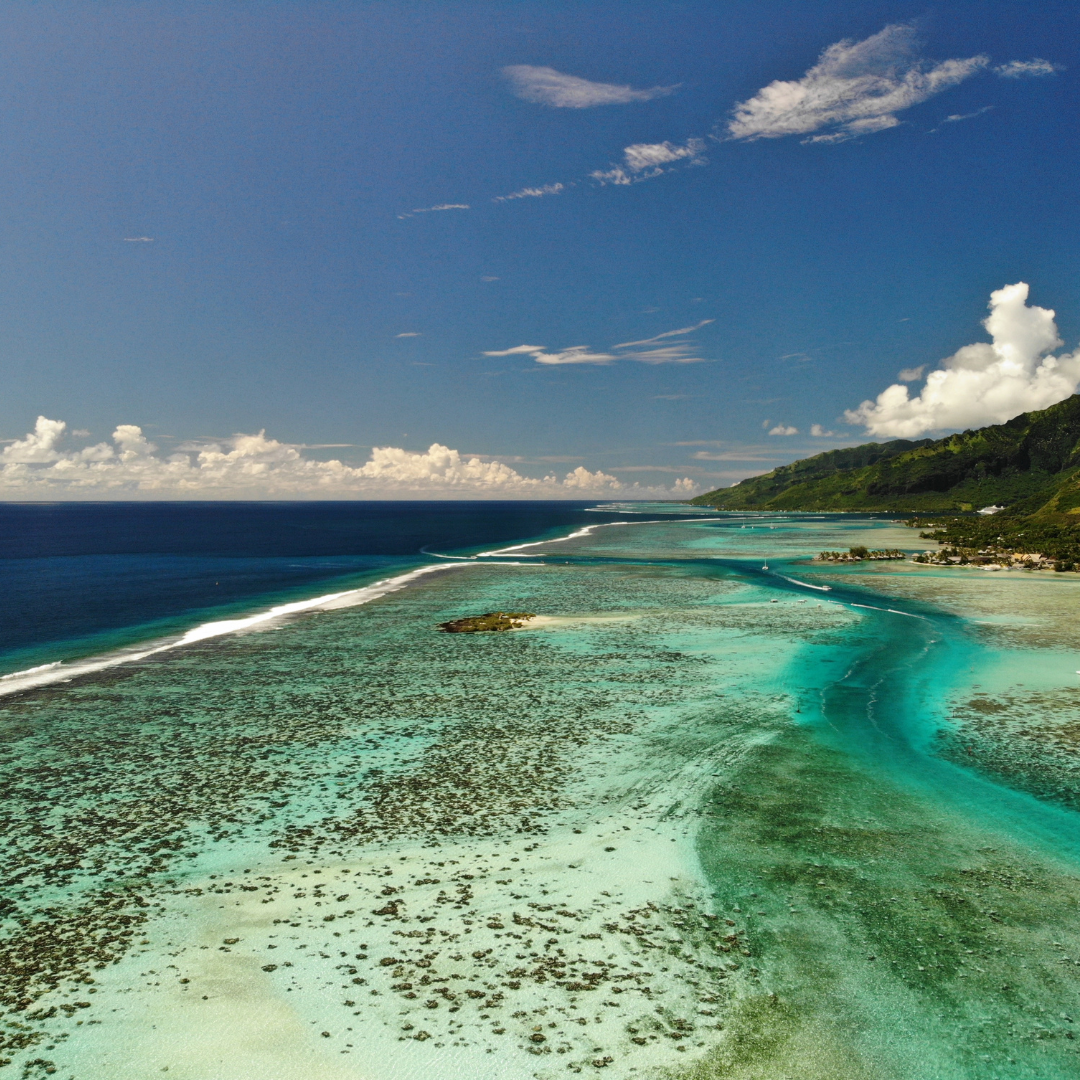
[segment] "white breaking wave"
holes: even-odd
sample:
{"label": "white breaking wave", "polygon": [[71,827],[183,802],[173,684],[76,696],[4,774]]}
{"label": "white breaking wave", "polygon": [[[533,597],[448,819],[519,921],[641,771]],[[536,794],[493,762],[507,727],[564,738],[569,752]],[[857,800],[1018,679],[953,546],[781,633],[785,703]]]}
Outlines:
{"label": "white breaking wave", "polygon": [[542,541],[525,543],[490,551],[477,553],[474,558],[500,557],[505,553],[515,552],[527,548],[562,542],[588,535],[593,531],[601,528],[617,526],[628,526],[650,524],[664,524],[686,522],[697,522],[700,518],[690,518],[686,519],[654,519],[646,521],[617,521],[586,526],[565,536]]}
{"label": "white breaking wave", "polygon": [[611,523],[605,523],[584,527],[563,537],[543,541],[524,543],[500,549],[477,553],[476,558],[497,557],[507,553],[515,552],[527,548],[562,542],[590,534],[592,530],[610,525],[620,525],[633,524],[628,522],[615,522]]}
{"label": "white breaking wave", "polygon": [[[560,542],[589,534],[592,530],[617,525],[633,525],[665,522],[620,522],[586,526],[564,537],[516,545],[468,557],[458,557],[427,554],[447,560],[440,564],[427,566],[359,588],[275,606],[262,612],[240,618],[208,622],[193,628],[179,637],[150,643],[144,646],[68,663],[56,661],[0,676],[0,697],[60,682],[68,682],[77,677],[133,662],[170,650],[216,637],[238,632],[307,611],[322,610],[326,611],[361,605],[403,588],[424,575],[459,567],[480,565],[476,560],[482,557],[503,557],[525,548]],[[493,565],[524,566],[537,564],[501,561]]]}
{"label": "white breaking wave", "polygon": [[63,664],[63,661],[57,661],[36,666],[21,672],[10,673],[6,675],[0,676],[0,683],[12,679],[22,676],[58,668]]}
{"label": "white breaking wave", "polygon": [[141,648],[121,651],[67,664],[60,662],[40,665],[0,677],[0,696],[59,682],[67,682],[79,676],[138,661],[163,652],[216,637],[245,630],[306,611],[331,610],[361,605],[398,590],[427,574],[475,564],[465,563],[448,563],[424,567],[359,588],[275,606],[262,612],[240,618],[208,622],[193,628],[178,638],[152,643]]}

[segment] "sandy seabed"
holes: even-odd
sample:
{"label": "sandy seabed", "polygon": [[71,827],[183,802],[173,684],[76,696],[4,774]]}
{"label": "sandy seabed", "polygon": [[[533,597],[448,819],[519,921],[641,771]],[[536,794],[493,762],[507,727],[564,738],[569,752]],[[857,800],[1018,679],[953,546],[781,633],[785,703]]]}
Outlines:
{"label": "sandy seabed", "polygon": [[[434,575],[362,607],[315,613],[3,700],[3,792],[9,816],[0,867],[6,885],[0,975],[6,1067],[21,1077],[289,1080],[316,1076],[392,1080],[586,1075],[718,1077],[1051,1077],[1075,1075],[1080,883],[1068,798],[1036,789],[1054,770],[1039,759],[1021,776],[955,747],[979,742],[964,702],[1005,699],[1016,681],[979,679],[1037,661],[1045,694],[1068,648],[1068,606],[1045,599],[1018,615],[1014,596],[982,608],[938,572],[889,564],[828,570],[799,561],[825,547],[920,545],[892,525],[777,517],[768,523],[665,522],[633,529],[601,529],[551,547],[552,565],[475,566],[466,574]],[[438,622],[490,609],[538,612],[538,619],[513,634],[439,635]],[[898,596],[913,605],[914,620],[887,612]],[[830,594],[801,589],[797,581],[832,585]],[[760,572],[764,555],[787,577]]]}

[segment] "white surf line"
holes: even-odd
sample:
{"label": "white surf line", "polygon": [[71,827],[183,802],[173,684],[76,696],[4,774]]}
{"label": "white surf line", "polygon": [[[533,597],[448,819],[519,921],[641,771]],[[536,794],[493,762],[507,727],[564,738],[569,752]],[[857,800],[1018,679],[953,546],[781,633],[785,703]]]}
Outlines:
{"label": "white surf line", "polygon": [[820,591],[833,591],[831,586],[815,585],[794,579],[778,573],[778,576],[783,579],[799,586]]}
{"label": "white surf line", "polygon": [[63,664],[63,661],[55,661],[30,668],[21,672],[17,672],[0,676],[0,685],[6,680],[22,676],[58,668]]}
{"label": "white surf line", "polygon": [[[589,507],[584,508],[583,512],[612,513],[642,514],[648,512],[658,512],[656,511],[650,511],[636,510],[628,508],[626,504],[608,504],[603,506]],[[702,510],[696,518],[679,520],[698,520],[703,516],[711,516],[712,510]]]}
{"label": "white surf line", "polygon": [[[138,661],[159,653],[219,636],[238,632],[298,613],[315,610],[331,610],[361,605],[403,588],[424,575],[472,564],[456,563],[427,566],[359,588],[280,605],[249,616],[205,623],[191,629],[178,638],[151,643],[151,647],[114,653],[68,664],[61,661],[37,666],[0,677],[0,696],[59,682],[67,682],[79,676]],[[529,565],[525,564],[498,564],[503,565]]]}
{"label": "white surf line", "polygon": [[617,526],[631,526],[649,524],[660,524],[690,522],[695,522],[701,519],[696,517],[685,519],[655,519],[647,521],[619,521],[586,526],[566,536],[542,541],[525,543],[495,550],[477,553],[473,558],[501,557],[505,553],[510,553],[526,548],[562,542],[590,534],[594,530],[601,528]]}
{"label": "white surf line", "polygon": [[620,525],[641,524],[643,523],[619,522],[601,523],[591,526],[586,526],[566,536],[543,541],[525,543],[478,553],[473,558],[496,557],[526,548],[561,542],[588,535],[595,529],[612,525]]}

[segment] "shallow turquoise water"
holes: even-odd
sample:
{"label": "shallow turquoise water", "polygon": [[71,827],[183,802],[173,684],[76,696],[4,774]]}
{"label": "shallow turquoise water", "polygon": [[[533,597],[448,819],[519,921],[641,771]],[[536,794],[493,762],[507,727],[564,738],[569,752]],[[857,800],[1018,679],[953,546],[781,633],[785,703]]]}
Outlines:
{"label": "shallow turquoise water", "polygon": [[[3,993],[8,1058],[24,1075],[234,1077],[542,1077],[579,1073],[761,1077],[1067,1077],[1078,1073],[1073,1031],[1080,975],[1078,815],[1060,800],[1042,799],[937,754],[941,730],[979,672],[1002,667],[1011,650],[982,637],[959,609],[937,606],[922,576],[890,590],[889,578],[805,564],[805,555],[879,535],[892,547],[898,530],[888,523],[788,517],[725,519],[616,526],[517,552],[508,566],[473,560],[363,605],[301,615],[0,701],[5,799]],[[495,609],[532,611],[545,618],[511,635],[441,635],[433,629],[443,619]]]}

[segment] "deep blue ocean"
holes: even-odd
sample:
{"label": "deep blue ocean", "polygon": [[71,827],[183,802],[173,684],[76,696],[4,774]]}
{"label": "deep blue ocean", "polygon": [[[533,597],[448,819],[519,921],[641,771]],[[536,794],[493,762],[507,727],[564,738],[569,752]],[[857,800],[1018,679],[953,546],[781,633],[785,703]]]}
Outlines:
{"label": "deep blue ocean", "polygon": [[433,561],[428,552],[456,553],[554,535],[584,523],[595,524],[620,516],[590,509],[594,502],[470,502],[0,503],[0,674],[44,663],[84,656],[189,628],[200,623],[373,580]]}

